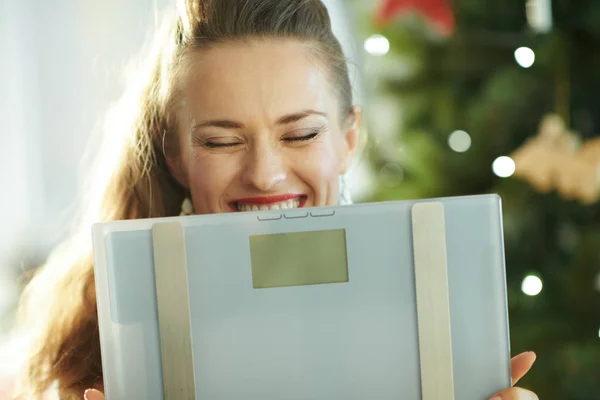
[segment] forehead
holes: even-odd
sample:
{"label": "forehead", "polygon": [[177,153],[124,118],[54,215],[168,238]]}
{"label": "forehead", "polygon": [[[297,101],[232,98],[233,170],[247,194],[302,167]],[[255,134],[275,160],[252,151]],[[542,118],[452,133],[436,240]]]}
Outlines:
{"label": "forehead", "polygon": [[330,113],[335,113],[337,102],[330,83],[327,69],[303,43],[293,40],[272,40],[267,39],[245,42],[232,42],[197,51],[190,59],[184,92],[191,110],[198,116],[248,118],[266,117],[273,118],[306,109],[316,109]]}

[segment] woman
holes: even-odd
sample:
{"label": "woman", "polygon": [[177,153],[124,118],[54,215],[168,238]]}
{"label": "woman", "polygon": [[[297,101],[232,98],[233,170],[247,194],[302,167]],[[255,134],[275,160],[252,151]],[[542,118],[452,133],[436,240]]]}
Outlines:
{"label": "woman", "polygon": [[[102,377],[89,227],[91,222],[125,219],[172,216],[177,214],[236,212],[262,208],[286,208],[337,204],[343,196],[343,178],[358,148],[361,110],[353,104],[347,66],[340,45],[332,33],[328,13],[319,0],[190,0],[182,3],[154,44],[151,54],[124,97],[113,125],[106,130],[108,146],[103,150],[97,176],[90,180],[90,211],[76,234],[53,253],[48,262],[26,289],[21,310],[33,324],[33,347],[24,378],[25,396],[38,398],[55,383],[62,399],[102,398]],[[513,359],[513,377],[516,382],[532,366],[534,355],[527,353]],[[537,398],[533,393],[517,388],[508,388],[499,394],[503,400]]]}

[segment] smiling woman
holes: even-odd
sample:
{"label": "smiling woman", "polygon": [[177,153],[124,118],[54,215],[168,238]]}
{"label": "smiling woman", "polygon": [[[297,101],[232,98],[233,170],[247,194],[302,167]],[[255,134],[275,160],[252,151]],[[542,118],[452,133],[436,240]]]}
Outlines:
{"label": "smiling woman", "polygon": [[113,125],[106,130],[107,144],[99,156],[98,175],[90,176],[90,206],[79,231],[56,250],[25,291],[21,311],[33,335],[32,347],[22,387],[24,398],[38,398],[56,383],[62,399],[81,399],[86,388],[102,389],[103,384],[94,281],[89,230],[93,222],[171,216],[194,213],[202,214],[267,209],[333,205],[345,201],[339,182],[347,171],[357,150],[361,112],[353,103],[347,65],[340,44],[332,32],[327,10],[319,0],[185,0],[159,33],[151,54],[117,108]]}

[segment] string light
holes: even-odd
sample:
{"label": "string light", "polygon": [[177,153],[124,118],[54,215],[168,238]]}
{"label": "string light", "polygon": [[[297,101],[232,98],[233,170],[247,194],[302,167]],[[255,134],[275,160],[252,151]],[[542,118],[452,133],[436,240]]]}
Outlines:
{"label": "string light", "polygon": [[378,56],[382,56],[388,53],[390,48],[390,44],[387,38],[379,34],[375,34],[366,39],[364,43],[364,47],[365,51],[366,51],[372,55]]}
{"label": "string light", "polygon": [[510,157],[504,156],[499,157],[493,162],[492,167],[493,173],[502,178],[507,178],[513,175],[516,169],[514,161]]}
{"label": "string light", "polygon": [[534,64],[535,60],[535,55],[534,51],[530,48],[526,47],[521,47],[515,50],[514,55],[516,61],[521,67],[526,68],[530,68]]}
{"label": "string light", "polygon": [[453,151],[461,153],[467,151],[471,146],[471,138],[469,134],[465,131],[457,130],[450,135],[448,141],[449,146]]}
{"label": "string light", "polygon": [[527,295],[531,296],[535,296],[539,294],[542,290],[543,286],[542,282],[540,278],[534,275],[529,275],[524,278],[521,286],[521,290]]}

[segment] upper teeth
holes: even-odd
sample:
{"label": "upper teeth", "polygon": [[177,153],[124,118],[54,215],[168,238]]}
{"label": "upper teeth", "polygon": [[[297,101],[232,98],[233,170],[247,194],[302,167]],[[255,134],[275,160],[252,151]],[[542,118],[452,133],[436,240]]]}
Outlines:
{"label": "upper teeth", "polygon": [[296,208],[300,205],[300,200],[296,199],[291,199],[286,201],[276,203],[268,204],[262,204],[260,205],[254,204],[236,203],[237,211],[243,211],[275,210],[284,209]]}

